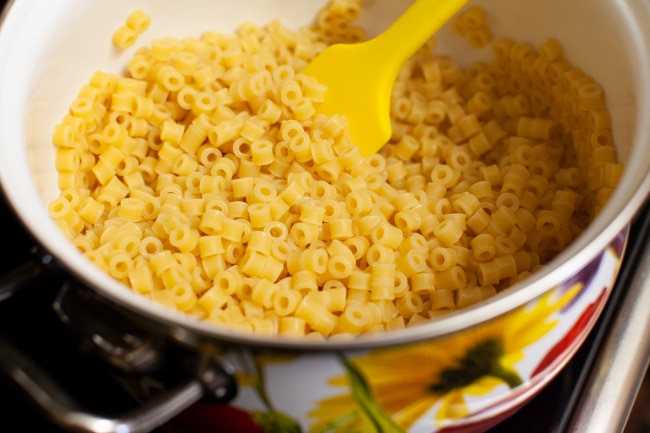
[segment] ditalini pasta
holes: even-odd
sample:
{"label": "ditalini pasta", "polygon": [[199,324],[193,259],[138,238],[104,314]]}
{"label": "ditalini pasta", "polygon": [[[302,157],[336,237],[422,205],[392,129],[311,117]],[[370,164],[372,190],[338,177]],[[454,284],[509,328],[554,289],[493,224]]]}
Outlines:
{"label": "ditalini pasta", "polygon": [[[486,12],[475,6],[458,15],[452,29],[476,47],[492,46],[495,61],[462,67],[449,56],[436,54],[433,41],[406,63],[394,86],[392,102],[393,136],[380,153],[363,158],[350,138],[345,117],[318,113],[326,89],[299,71],[330,43],[363,40],[363,31],[352,23],[361,11],[359,0],[333,0],[309,27],[292,31],[276,20],[263,27],[244,22],[233,36],[208,31],[198,38],[161,38],[135,51],[124,77],[97,71],[83,87],[52,134],[60,195],[49,204],[50,215],[88,259],[136,292],[205,321],[243,331],[286,336],[344,337],[411,326],[481,301],[527,277],[572,242],[605,203],[624,169],[617,161],[603,89],[591,77],[564,58],[560,42],[550,38],[537,47],[507,39],[493,41]],[[114,34],[114,42],[124,49],[149,26],[150,17],[137,9]]]}
{"label": "ditalini pasta", "polygon": [[139,35],[143,33],[148,29],[151,22],[151,17],[140,9],[134,9],[127,17],[124,23],[119,26],[114,32],[112,36],[112,41],[118,48],[125,49],[131,47],[136,41]]}

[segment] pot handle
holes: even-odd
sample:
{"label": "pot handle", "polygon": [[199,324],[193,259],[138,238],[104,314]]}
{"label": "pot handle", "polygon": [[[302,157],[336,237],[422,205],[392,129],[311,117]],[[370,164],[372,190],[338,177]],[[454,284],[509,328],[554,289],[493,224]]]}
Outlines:
{"label": "pot handle", "polygon": [[170,420],[192,404],[198,401],[207,394],[215,394],[215,389],[206,389],[206,387],[220,388],[225,385],[215,378],[228,376],[216,362],[205,366],[205,371],[199,374],[198,378],[190,379],[170,389],[146,402],[140,407],[114,417],[109,417],[105,415],[88,413],[79,405],[56,383],[42,369],[4,338],[0,336],[0,370],[4,371],[38,406],[53,422],[70,431],[104,433],[118,432],[140,433],[148,432]]}

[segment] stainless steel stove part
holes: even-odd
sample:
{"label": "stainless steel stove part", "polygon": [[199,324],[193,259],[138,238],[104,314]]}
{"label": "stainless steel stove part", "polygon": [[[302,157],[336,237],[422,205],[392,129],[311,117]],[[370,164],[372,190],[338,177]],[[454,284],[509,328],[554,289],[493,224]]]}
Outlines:
{"label": "stainless steel stove part", "polygon": [[[622,281],[628,282],[626,295],[618,313],[618,320],[612,321],[612,327],[598,355],[566,433],[590,433],[594,432],[615,433],[623,431],[642,383],[643,378],[650,362],[650,246],[645,237],[639,244],[643,251],[636,264],[629,266],[633,270],[630,278]],[[650,225],[650,221],[646,220],[645,225]]]}
{"label": "stainless steel stove part", "polygon": [[26,357],[12,346],[8,341],[0,336],[0,349],[4,355],[0,359],[0,369],[7,373],[47,415],[53,422],[66,429],[71,431],[103,433],[116,432],[122,432],[141,433],[148,432],[177,415],[180,411],[201,398],[203,394],[203,387],[199,381],[191,381],[176,389],[172,390],[141,407],[118,418],[110,418],[100,414],[92,414],[85,412],[81,406],[73,401],[61,387],[53,381],[30,359]]}
{"label": "stainless steel stove part", "polygon": [[65,283],[52,305],[59,318],[73,333],[79,337],[85,349],[96,353],[105,361],[111,365],[129,373],[138,373],[150,371],[160,366],[163,361],[161,348],[164,343],[159,338],[138,335],[137,331],[115,311],[107,306],[100,308],[101,303],[96,299],[96,295],[89,291],[83,292],[72,287],[71,283]]}
{"label": "stainless steel stove part", "polygon": [[62,286],[52,306],[59,317],[75,335],[80,337],[81,343],[111,365],[128,374],[144,374],[169,368],[171,351],[175,352],[174,358],[180,358],[179,364],[186,370],[192,372],[203,385],[204,397],[220,402],[226,402],[234,398],[237,392],[237,386],[232,374],[234,369],[219,359],[219,354],[211,346],[181,347],[177,345],[170,349],[171,344],[167,334],[158,333],[150,327],[138,326],[134,316],[102,298],[98,294],[67,280]]}
{"label": "stainless steel stove part", "polygon": [[[141,407],[113,416],[90,412],[79,403],[36,362],[25,355],[7,339],[0,335],[0,370],[16,383],[54,423],[67,430],[92,433],[141,433],[148,432],[170,420],[194,403],[203,398],[225,403],[235,396],[237,387],[230,370],[221,363],[213,353],[193,351],[178,362],[180,367],[188,370],[187,378],[178,384],[166,388],[164,392],[144,402]],[[94,296],[84,296],[84,291],[65,281],[53,306],[59,317],[75,333],[86,348],[91,347],[93,351],[110,364],[126,374],[144,374],[160,368],[171,368],[167,358],[170,353],[163,342],[142,334],[112,307]],[[33,265],[27,264],[21,268],[22,274],[5,286],[0,286],[0,292],[10,293],[22,289],[22,284],[37,284],[43,272],[28,272]]]}

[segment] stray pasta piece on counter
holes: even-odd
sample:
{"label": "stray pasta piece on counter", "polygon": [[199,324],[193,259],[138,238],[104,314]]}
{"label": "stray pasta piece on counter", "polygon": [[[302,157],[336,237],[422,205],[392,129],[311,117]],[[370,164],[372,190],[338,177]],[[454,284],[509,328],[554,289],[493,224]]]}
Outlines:
{"label": "stray pasta piece on counter", "polygon": [[[505,38],[492,41],[484,10],[473,6],[461,14],[453,28],[477,46],[491,45],[495,60],[463,67],[449,56],[437,54],[431,43],[416,53],[402,69],[393,90],[391,112],[394,135],[379,153],[363,158],[349,136],[345,117],[318,113],[327,89],[299,71],[330,43],[362,40],[364,33],[353,21],[362,12],[360,0],[333,1],[315,17],[315,24],[295,31],[274,20],[263,26],[243,22],[233,36],[209,31],[196,38],[161,38],[136,51],[122,76],[97,71],[80,90],[52,134],[60,195],[49,204],[50,215],[81,252],[98,267],[143,296],[221,327],[267,335],[314,338],[342,338],[415,326],[489,298],[533,274],[575,239],[609,198],[624,168],[617,160],[603,88],[588,75],[565,59],[560,42],[551,38],[537,47]],[[115,44],[125,47],[149,26],[150,17],[138,10],[128,17]]]}

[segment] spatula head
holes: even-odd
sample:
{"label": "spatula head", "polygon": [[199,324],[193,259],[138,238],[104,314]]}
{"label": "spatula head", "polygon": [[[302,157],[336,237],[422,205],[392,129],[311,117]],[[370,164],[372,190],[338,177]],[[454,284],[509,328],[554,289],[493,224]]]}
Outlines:
{"label": "spatula head", "polygon": [[341,114],[347,117],[351,136],[363,156],[374,154],[390,139],[392,131],[390,116],[390,99],[396,72],[382,64],[381,58],[368,55],[368,42],[354,44],[339,44],[328,47],[307,66],[303,72],[327,87],[324,101],[318,110],[326,114]]}

